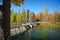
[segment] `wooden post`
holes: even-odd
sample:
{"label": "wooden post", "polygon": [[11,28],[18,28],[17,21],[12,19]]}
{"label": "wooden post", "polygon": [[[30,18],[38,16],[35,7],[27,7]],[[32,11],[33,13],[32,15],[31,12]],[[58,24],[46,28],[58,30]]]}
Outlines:
{"label": "wooden post", "polygon": [[4,34],[4,40],[11,40],[9,39],[10,35],[10,0],[3,0],[3,4],[2,7],[3,5],[2,10],[3,8],[2,12],[3,18],[2,22],[2,26]]}

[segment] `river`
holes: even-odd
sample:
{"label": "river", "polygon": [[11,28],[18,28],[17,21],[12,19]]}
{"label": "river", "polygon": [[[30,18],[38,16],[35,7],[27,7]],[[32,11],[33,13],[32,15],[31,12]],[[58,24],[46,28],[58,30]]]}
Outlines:
{"label": "river", "polygon": [[60,38],[60,27],[58,28],[53,29],[55,28],[53,27],[46,27],[42,28],[40,27],[36,27],[34,28],[30,28],[32,29],[28,30],[25,32],[16,36],[13,40],[59,40]]}

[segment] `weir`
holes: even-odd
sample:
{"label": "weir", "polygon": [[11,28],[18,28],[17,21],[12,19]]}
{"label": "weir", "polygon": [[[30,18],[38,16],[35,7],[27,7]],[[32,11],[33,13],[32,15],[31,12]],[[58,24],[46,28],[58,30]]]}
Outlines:
{"label": "weir", "polygon": [[11,33],[11,40],[29,40],[30,38],[30,33],[33,28],[37,26],[37,24],[35,23],[31,23],[31,21],[29,21],[29,15],[30,17],[29,12],[29,10],[27,8],[27,10],[26,23],[25,24],[21,24],[23,25],[18,27],[13,28],[12,27],[10,31]]}

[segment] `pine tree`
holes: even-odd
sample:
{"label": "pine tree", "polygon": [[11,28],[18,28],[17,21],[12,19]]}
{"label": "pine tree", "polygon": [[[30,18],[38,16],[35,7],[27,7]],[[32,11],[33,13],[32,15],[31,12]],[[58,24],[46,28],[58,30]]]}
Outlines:
{"label": "pine tree", "polygon": [[12,27],[14,20],[14,12],[15,11],[11,10],[10,19],[10,24]]}
{"label": "pine tree", "polygon": [[22,11],[21,18],[21,22],[24,23],[26,22],[26,12],[24,8]]}
{"label": "pine tree", "polygon": [[21,16],[20,11],[16,14],[16,24],[19,25],[20,25],[21,20]]}
{"label": "pine tree", "polygon": [[[35,16],[34,12],[29,13],[31,14],[30,17],[31,20],[29,21],[34,22],[35,20]],[[33,20],[32,21],[32,19],[33,19]]]}

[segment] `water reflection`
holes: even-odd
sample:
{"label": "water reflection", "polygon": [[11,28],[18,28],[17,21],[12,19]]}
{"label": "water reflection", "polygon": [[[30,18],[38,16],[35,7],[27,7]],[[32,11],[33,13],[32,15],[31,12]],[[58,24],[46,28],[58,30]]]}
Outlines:
{"label": "water reflection", "polygon": [[15,36],[14,36],[13,40],[18,40],[16,39],[23,40],[57,40],[58,39],[59,40],[60,38],[60,34],[59,36],[60,32],[60,28],[50,27],[43,27],[45,28],[41,27],[35,27],[35,28],[28,30],[25,32],[21,34],[19,34]]}

